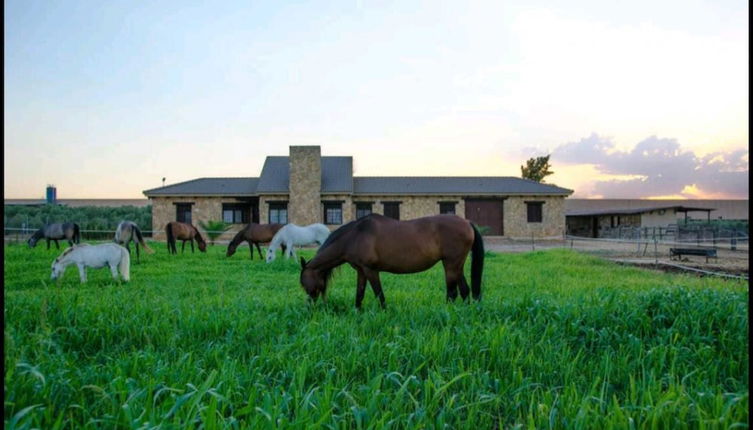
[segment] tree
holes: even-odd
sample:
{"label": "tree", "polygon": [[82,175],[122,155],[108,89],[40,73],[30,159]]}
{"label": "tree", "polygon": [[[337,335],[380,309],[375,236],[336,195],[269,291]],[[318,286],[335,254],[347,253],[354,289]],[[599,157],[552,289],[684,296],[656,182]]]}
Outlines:
{"label": "tree", "polygon": [[205,231],[207,235],[210,239],[210,242],[213,246],[215,239],[221,235],[231,227],[231,225],[222,221],[210,221],[206,222],[200,221],[199,224]]}
{"label": "tree", "polygon": [[550,171],[551,166],[549,163],[550,154],[542,157],[531,158],[526,161],[526,165],[521,167],[521,174],[522,178],[531,180],[543,183],[545,177],[554,173],[555,172]]}

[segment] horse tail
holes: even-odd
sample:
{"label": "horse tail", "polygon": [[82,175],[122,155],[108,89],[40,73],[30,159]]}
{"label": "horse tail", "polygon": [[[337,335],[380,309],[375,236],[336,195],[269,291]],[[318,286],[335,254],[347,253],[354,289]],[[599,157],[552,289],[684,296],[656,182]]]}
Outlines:
{"label": "horse tail", "polygon": [[471,270],[471,291],[474,299],[480,300],[481,296],[481,284],[485,251],[482,237],[479,231],[475,225],[471,223],[471,225],[474,231],[474,239],[472,247]]}
{"label": "horse tail", "polygon": [[173,233],[172,224],[173,223],[168,223],[165,228],[166,232],[166,237],[168,249],[168,253],[171,253],[171,247],[175,242],[175,238]]}
{"label": "horse tail", "polygon": [[128,251],[124,248],[120,246],[121,255],[121,259],[119,263],[119,270],[122,277],[125,282],[130,281],[130,257]]}
{"label": "horse tail", "polygon": [[73,228],[74,232],[73,237],[73,242],[77,244],[80,243],[80,229],[78,224],[74,223],[73,224]]}
{"label": "horse tail", "polygon": [[154,253],[154,250],[153,250],[148,246],[144,240],[141,231],[135,224],[132,226],[135,234],[139,242],[146,252],[151,253],[149,254]]}

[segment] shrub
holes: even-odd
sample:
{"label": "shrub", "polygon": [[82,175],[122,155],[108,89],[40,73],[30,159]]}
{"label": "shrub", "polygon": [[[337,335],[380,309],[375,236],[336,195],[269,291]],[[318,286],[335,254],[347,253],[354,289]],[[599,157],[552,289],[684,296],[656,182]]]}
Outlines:
{"label": "shrub", "polygon": [[221,235],[230,228],[231,225],[222,221],[210,221],[206,222],[200,221],[199,224],[206,233],[210,240],[210,242],[213,246],[217,237]]}

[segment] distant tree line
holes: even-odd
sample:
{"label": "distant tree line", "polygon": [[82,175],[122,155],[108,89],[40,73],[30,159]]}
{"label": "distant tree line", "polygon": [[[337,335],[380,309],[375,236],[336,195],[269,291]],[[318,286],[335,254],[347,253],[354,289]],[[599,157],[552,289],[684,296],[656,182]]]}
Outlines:
{"label": "distant tree line", "polygon": [[121,220],[128,220],[135,222],[143,231],[152,229],[152,206],[138,207],[134,206],[104,207],[93,206],[71,207],[59,205],[25,206],[15,205],[4,205],[4,228],[27,228],[35,230],[49,223],[60,222],[76,222],[82,230],[103,230],[114,231]]}

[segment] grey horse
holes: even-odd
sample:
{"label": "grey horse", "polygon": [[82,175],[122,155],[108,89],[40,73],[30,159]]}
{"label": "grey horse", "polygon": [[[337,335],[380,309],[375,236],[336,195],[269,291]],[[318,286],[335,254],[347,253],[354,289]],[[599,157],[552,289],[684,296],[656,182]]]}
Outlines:
{"label": "grey horse", "polygon": [[143,247],[146,252],[151,253],[155,253],[146,243],[143,238],[141,231],[135,223],[131,221],[124,220],[120,222],[116,230],[114,242],[125,247],[130,255],[130,250],[129,245],[132,240],[135,244],[135,246],[137,257],[137,262],[139,262],[140,255],[139,250],[139,244]]}
{"label": "grey horse", "polygon": [[70,246],[80,243],[80,230],[77,224],[69,222],[63,223],[51,223],[36,231],[28,240],[28,244],[30,248],[35,247],[39,239],[46,238],[47,245],[47,249],[50,249],[50,241],[54,239],[57,249],[59,249],[59,244],[58,240],[65,239],[67,240]]}

